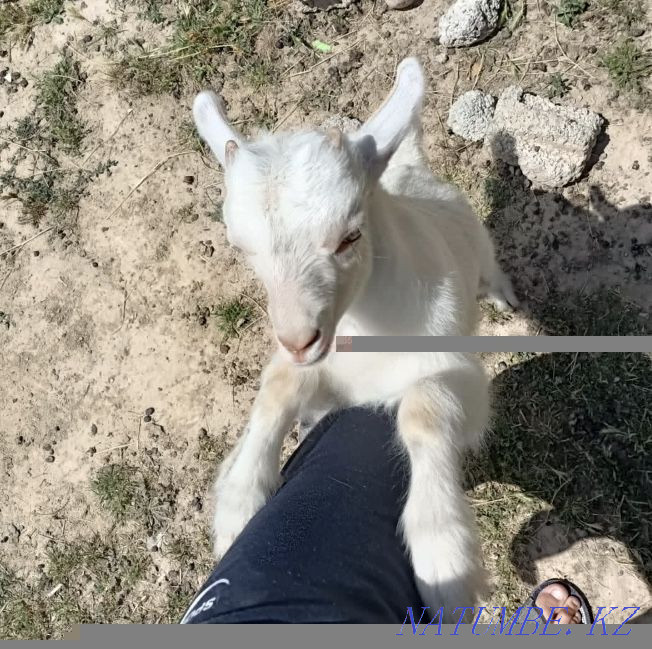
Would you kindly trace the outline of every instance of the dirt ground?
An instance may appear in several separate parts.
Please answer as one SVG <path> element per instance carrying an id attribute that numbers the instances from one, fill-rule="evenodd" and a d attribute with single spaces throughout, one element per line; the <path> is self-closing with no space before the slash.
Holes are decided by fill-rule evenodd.
<path id="1" fill-rule="evenodd" d="M 112 1 L 35 0 L 2 5 L 0 17 L 0 486 L 0 637 L 58 637 L 77 622 L 175 622 L 210 568 L 211 481 L 218 463 L 241 432 L 272 346 L 263 290 L 237 253 L 227 247 L 221 217 L 222 173 L 191 130 L 190 108 L 195 91 L 211 86 L 225 96 L 231 118 L 245 133 L 320 124 L 330 113 L 363 119 L 380 103 L 403 56 L 417 55 L 430 82 L 424 116 L 426 146 L 433 169 L 463 188 L 494 235 L 499 255 L 524 305 L 516 314 L 502 315 L 485 308 L 481 334 L 650 334 L 652 262 L 652 127 L 650 63 L 652 8 L 625 0 L 592 0 L 570 28 L 559 21 L 555 4 L 540 0 L 509 4 L 499 33 L 477 47 L 447 51 L 436 43 L 436 24 L 448 3 L 430 0 L 407 12 L 390 12 L 381 3 L 351 2 L 327 12 L 310 10 L 298 2 Z M 652 611 L 652 360 L 645 355 L 510 355 L 484 357 L 495 386 L 495 423 L 486 450 L 468 463 L 468 492 L 477 513 L 493 589 L 488 604 L 516 608 L 537 580 L 561 574 L 581 584 L 596 606 L 641 606 L 641 614 Z M 473 87 L 496 94 L 514 82 L 563 104 L 590 107 L 607 122 L 583 179 L 561 190 L 533 187 L 518 170 L 493 162 L 485 149 L 450 135 L 444 124 L 453 98 Z M 630 43 L 641 54 L 607 65 L 619 43 Z M 330 45 L 330 53 L 314 51 L 314 39 Z"/>

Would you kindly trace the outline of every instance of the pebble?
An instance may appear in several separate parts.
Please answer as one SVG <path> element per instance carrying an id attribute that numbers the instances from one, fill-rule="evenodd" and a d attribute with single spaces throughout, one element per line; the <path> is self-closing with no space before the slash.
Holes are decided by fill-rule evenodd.
<path id="1" fill-rule="evenodd" d="M 148 407 L 145 411 L 145 413 L 143 413 L 147 416 L 150 416 L 154 414 L 155 410 L 156 409 L 152 407 Z"/>
<path id="2" fill-rule="evenodd" d="M 45 457 L 45 461 L 48 463 L 52 463 L 55 461 L 55 457 L 52 455 Z"/>
<path id="3" fill-rule="evenodd" d="M 471 90 L 460 95 L 450 107 L 447 125 L 455 134 L 473 141 L 479 141 L 483 139 L 491 121 L 496 101 L 494 97 L 477 90 Z"/>
<path id="4" fill-rule="evenodd" d="M 190 185 L 194 184 L 195 178 L 193 175 L 186 175 L 185 177 L 184 175 L 183 182 Z"/>
<path id="5" fill-rule="evenodd" d="M 639 170 L 640 166 L 639 162 L 636 160 L 632 163 L 632 167 L 630 167 L 634 170 Z"/>
<path id="6" fill-rule="evenodd" d="M 203 505 L 202 499 L 198 496 L 196 496 L 193 500 L 191 504 L 191 505 L 194 510 L 198 512 L 202 511 Z"/>
<path id="7" fill-rule="evenodd" d="M 82 39 L 84 43 L 88 43 L 92 41 L 93 40 L 93 36 L 91 34 L 87 34 Z"/>
<path id="8" fill-rule="evenodd" d="M 439 21 L 439 39 L 441 44 L 450 47 L 468 46 L 479 42 L 490 36 L 498 29 L 500 17 L 501 0 L 456 0 L 447 10 Z"/>
<path id="9" fill-rule="evenodd" d="M 150 423 L 152 419 L 151 417 L 152 416 L 146 415 L 143 417 L 143 421 L 146 423 Z"/>

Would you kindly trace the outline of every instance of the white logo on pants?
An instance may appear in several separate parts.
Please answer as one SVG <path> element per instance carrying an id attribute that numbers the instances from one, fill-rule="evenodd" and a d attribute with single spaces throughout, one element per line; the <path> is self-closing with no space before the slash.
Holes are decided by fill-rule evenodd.
<path id="1" fill-rule="evenodd" d="M 208 593 L 220 584 L 230 585 L 230 580 L 222 578 L 218 580 L 204 589 L 195 599 L 190 606 L 179 624 L 186 624 L 202 613 L 211 609 L 219 597 L 214 596 L 202 603 L 198 608 L 194 608 L 204 597 Z"/>

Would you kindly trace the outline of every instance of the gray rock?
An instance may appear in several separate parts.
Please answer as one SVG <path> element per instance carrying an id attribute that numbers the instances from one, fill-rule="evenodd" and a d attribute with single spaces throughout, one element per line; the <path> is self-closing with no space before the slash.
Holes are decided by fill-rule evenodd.
<path id="1" fill-rule="evenodd" d="M 388 7 L 393 10 L 404 10 L 410 8 L 418 2 L 418 0 L 385 0 Z"/>
<path id="2" fill-rule="evenodd" d="M 446 12 L 439 21 L 439 39 L 441 44 L 450 47 L 470 46 L 491 36 L 497 30 L 500 14 L 501 0 L 457 0 Z"/>
<path id="3" fill-rule="evenodd" d="M 534 183 L 549 187 L 561 187 L 575 181 L 581 176 L 604 122 L 601 116 L 587 109 L 559 106 L 546 99 L 526 93 L 519 87 L 513 86 L 504 90 L 499 97 L 491 124 L 487 130 L 485 142 L 494 156 L 512 165 L 518 165 L 525 176 Z"/>
<path id="4" fill-rule="evenodd" d="M 479 141 L 484 138 L 493 114 L 496 101 L 494 97 L 477 90 L 471 90 L 460 95 L 451 106 L 447 123 L 450 129 L 456 134 L 468 140 Z"/>
<path id="5" fill-rule="evenodd" d="M 339 115 L 333 115 L 329 117 L 321 124 L 320 129 L 325 130 L 333 129 L 335 128 L 346 134 L 351 133 L 359 129 L 361 125 L 360 121 L 354 118 L 351 118 Z"/>

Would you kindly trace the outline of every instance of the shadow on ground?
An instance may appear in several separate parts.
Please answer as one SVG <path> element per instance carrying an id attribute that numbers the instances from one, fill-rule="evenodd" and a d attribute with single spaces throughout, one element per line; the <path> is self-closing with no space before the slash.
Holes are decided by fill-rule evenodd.
<path id="1" fill-rule="evenodd" d="M 502 266 L 512 278 L 518 295 L 523 300 L 523 310 L 545 335 L 642 335 L 652 333 L 652 207 L 650 196 L 640 197 L 640 203 L 620 209 L 608 201 L 600 187 L 590 185 L 588 198 L 579 191 L 567 191 L 573 198 L 572 202 L 559 192 L 534 189 L 518 168 L 497 161 L 485 183 L 484 192 L 491 211 L 485 222 L 492 232 Z M 510 147 L 503 138 L 501 148 Z"/>
<path id="2" fill-rule="evenodd" d="M 493 381 L 495 414 L 488 445 L 479 458 L 470 459 L 468 477 L 475 494 L 481 493 L 483 499 L 477 511 L 483 537 L 496 539 L 498 557 L 495 567 L 509 592 L 509 579 L 534 584 L 536 580 L 535 559 L 557 554 L 584 538 L 607 537 L 620 542 L 626 547 L 633 565 L 647 584 L 652 583 L 652 395 L 652 359 L 646 354 L 605 353 L 601 354 L 553 354 L 541 356 L 521 356 L 520 362 L 505 370 Z M 554 543 L 541 548 L 539 530 L 553 524 L 564 532 Z M 515 586 L 511 598 L 516 601 L 524 593 Z M 510 549 L 504 547 L 504 538 L 513 538 Z"/>

